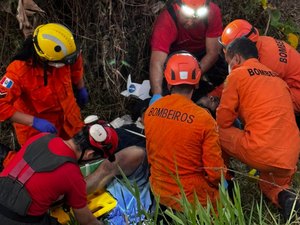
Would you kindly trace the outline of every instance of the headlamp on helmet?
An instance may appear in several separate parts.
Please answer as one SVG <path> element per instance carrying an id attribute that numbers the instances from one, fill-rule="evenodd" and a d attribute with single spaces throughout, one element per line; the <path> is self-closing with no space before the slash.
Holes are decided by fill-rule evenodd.
<path id="1" fill-rule="evenodd" d="M 189 18 L 203 18 L 207 17 L 208 14 L 210 1 L 208 0 L 177 0 L 177 2 L 180 7 L 182 14 Z"/>
<path id="2" fill-rule="evenodd" d="M 206 5 L 200 7 L 196 9 L 194 9 L 188 6 L 183 4 L 181 7 L 181 10 L 184 16 L 185 15 L 186 17 L 195 18 L 202 18 L 206 17 L 208 13 L 208 9 Z"/>

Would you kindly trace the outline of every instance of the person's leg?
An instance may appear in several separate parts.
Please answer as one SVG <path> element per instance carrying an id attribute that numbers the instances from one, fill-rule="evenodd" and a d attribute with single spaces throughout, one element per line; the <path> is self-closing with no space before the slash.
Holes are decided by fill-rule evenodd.
<path id="1" fill-rule="evenodd" d="M 295 170 L 286 170 L 282 169 L 281 175 L 275 172 L 271 172 L 265 171 L 260 170 L 260 177 L 259 186 L 265 196 L 274 204 L 278 207 L 281 207 L 278 203 L 278 194 L 282 191 L 290 188 L 291 180 L 292 182 L 292 177 L 295 172 Z"/>
<path id="2" fill-rule="evenodd" d="M 300 217 L 300 202 L 298 197 L 294 190 L 288 189 L 286 190 L 284 190 L 278 193 L 278 204 L 279 204 L 281 208 L 281 212 L 283 216 L 285 221 L 287 221 L 290 217 L 292 213 L 292 216 L 291 221 L 294 221 L 295 217 L 295 214 L 297 214 L 297 217 Z"/>
<path id="3" fill-rule="evenodd" d="M 228 165 L 228 155 L 234 157 L 252 168 L 258 169 L 260 172 L 260 180 L 259 184 L 262 191 L 270 201 L 279 207 L 278 200 L 278 195 L 280 192 L 289 188 L 291 183 L 292 177 L 296 170 L 295 168 L 291 170 L 278 168 L 268 165 L 262 164 L 256 161 L 254 156 L 248 152 L 252 152 L 248 150 L 241 144 L 244 137 L 244 132 L 237 128 L 231 127 L 233 128 L 224 129 L 220 128 L 219 132 L 222 149 L 224 152 L 225 157 L 225 161 Z"/>
<path id="4" fill-rule="evenodd" d="M 134 146 L 130 146 L 120 151 L 115 154 L 116 160 L 113 162 L 108 161 L 110 160 L 105 159 L 96 170 L 96 171 L 91 174 L 86 178 L 87 188 L 87 193 L 91 193 L 99 189 L 103 189 L 106 185 L 110 183 L 115 176 L 121 175 L 119 168 L 123 171 L 123 173 L 127 176 L 131 175 L 140 165 L 144 160 L 146 156 L 146 152 L 142 147 Z"/>
<path id="5" fill-rule="evenodd" d="M 242 130 L 235 127 L 231 127 L 229 128 L 219 128 L 219 135 L 220 139 L 221 147 L 223 151 L 223 155 L 225 156 L 225 161 L 229 162 L 229 156 L 232 157 L 236 158 L 240 160 L 246 158 L 244 157 L 244 153 L 245 151 L 243 146 L 241 146 L 241 141 L 244 137 L 245 132 Z"/>
<path id="6" fill-rule="evenodd" d="M 281 209 L 281 212 L 285 221 L 287 221 L 294 210 L 298 217 L 300 216 L 300 202 L 298 198 L 296 192 L 289 188 L 292 180 L 292 177 L 296 170 L 296 168 L 293 170 L 287 170 L 277 171 L 281 174 L 274 173 L 270 173 L 262 172 L 260 175 L 261 180 L 259 181 L 260 188 L 266 197 L 279 208 Z M 294 213 L 291 220 L 294 221 L 295 218 Z M 287 175 L 283 176 L 283 174 L 284 173 Z"/>
<path id="7" fill-rule="evenodd" d="M 229 156 L 237 159 L 243 163 L 247 165 L 260 171 L 276 172 L 281 174 L 281 169 L 275 168 L 271 166 L 259 163 L 256 159 L 259 157 L 259 146 L 250 145 L 252 146 L 250 147 L 247 145 L 248 141 L 245 136 L 245 131 L 235 127 L 225 128 L 219 128 L 219 132 L 221 147 L 223 151 L 224 160 L 228 165 L 229 160 Z M 285 176 L 287 171 L 289 174 L 289 170 L 282 170 L 282 176 Z M 255 154 L 254 152 L 250 149 L 255 149 Z"/>

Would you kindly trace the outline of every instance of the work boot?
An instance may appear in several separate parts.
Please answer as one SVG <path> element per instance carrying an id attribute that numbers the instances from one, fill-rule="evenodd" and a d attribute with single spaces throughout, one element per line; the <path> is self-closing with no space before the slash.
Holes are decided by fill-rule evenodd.
<path id="1" fill-rule="evenodd" d="M 7 146 L 3 144 L 0 143 L 0 171 L 4 170 L 3 169 L 3 163 L 9 151 L 11 151 L 11 149 Z"/>
<path id="2" fill-rule="evenodd" d="M 278 195 L 278 202 L 279 204 L 282 208 L 282 214 L 284 218 L 285 222 L 286 221 L 290 218 L 290 216 L 293 212 L 293 215 L 291 219 L 291 221 L 294 221 L 297 214 L 298 218 L 300 215 L 300 204 L 299 199 L 296 198 L 296 193 L 292 190 L 282 190 Z M 295 205 L 294 203 L 295 201 Z"/>

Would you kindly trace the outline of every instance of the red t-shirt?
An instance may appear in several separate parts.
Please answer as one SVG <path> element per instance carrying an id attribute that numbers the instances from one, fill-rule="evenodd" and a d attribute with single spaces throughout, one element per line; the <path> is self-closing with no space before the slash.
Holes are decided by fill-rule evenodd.
<path id="1" fill-rule="evenodd" d="M 51 172 L 36 173 L 26 182 L 25 186 L 29 193 L 32 199 L 32 203 L 29 208 L 28 213 L 30 215 L 41 215 L 46 213 L 52 203 L 56 201 L 59 197 L 65 195 L 66 203 L 73 208 L 78 209 L 82 208 L 87 205 L 86 184 L 80 170 L 79 166 L 73 163 L 68 162 Z M 50 151 L 58 155 L 67 156 L 76 159 L 74 152 L 65 144 L 61 138 L 55 138 L 50 141 L 49 146 Z M 3 171 L 0 176 L 7 176 L 14 166 L 21 160 L 28 145 L 46 133 L 42 133 L 32 137 L 28 140 L 14 158 Z"/>
<path id="2" fill-rule="evenodd" d="M 177 26 L 176 24 L 166 8 L 158 17 L 155 22 L 151 39 L 151 43 L 152 51 L 162 51 L 167 53 L 179 50 L 185 50 L 193 53 L 202 52 L 205 48 L 205 38 L 207 37 L 211 38 L 215 37 L 219 37 L 222 33 L 222 22 L 221 13 L 219 7 L 215 4 L 211 2 L 210 4 L 208 20 L 208 27 L 202 20 L 194 29 L 185 29 L 177 20 Z M 178 11 L 175 12 L 178 13 Z"/>

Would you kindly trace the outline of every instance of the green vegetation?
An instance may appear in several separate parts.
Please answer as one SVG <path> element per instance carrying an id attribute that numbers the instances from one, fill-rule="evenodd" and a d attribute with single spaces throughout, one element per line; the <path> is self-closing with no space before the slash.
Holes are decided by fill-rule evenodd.
<path id="1" fill-rule="evenodd" d="M 267 203 L 259 192 L 256 196 L 251 196 L 252 200 L 247 202 L 243 202 L 245 191 L 241 194 L 241 189 L 242 185 L 237 181 L 234 186 L 233 202 L 229 197 L 228 192 L 224 189 L 223 179 L 219 188 L 220 194 L 220 199 L 217 205 L 216 211 L 209 200 L 206 209 L 198 202 L 194 205 L 190 204 L 187 200 L 183 192 L 182 191 L 183 198 L 179 201 L 182 206 L 183 212 L 176 212 L 176 213 L 169 208 L 164 211 L 159 207 L 158 203 L 159 199 L 156 199 L 156 210 L 151 213 L 144 210 L 139 207 L 138 216 L 146 219 L 138 224 L 145 224 L 154 225 L 159 224 L 182 225 L 208 225 L 212 224 L 217 225 L 265 225 L 281 225 L 300 224 L 300 218 L 293 222 L 288 221 L 284 222 L 281 215 L 278 212 L 274 213 L 276 209 Z M 139 193 L 138 188 L 135 184 L 131 184 L 129 180 L 123 175 L 123 180 L 121 181 L 136 198 L 139 206 L 141 205 L 139 198 Z M 247 182 L 251 184 L 251 176 L 242 181 Z M 253 189 L 247 188 L 249 193 L 253 194 Z M 239 173 L 240 175 L 247 176 L 246 174 Z M 74 225 L 77 223 L 70 223 L 70 225 Z M 180 182 L 178 182 L 180 187 L 181 187 Z"/>

